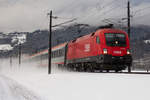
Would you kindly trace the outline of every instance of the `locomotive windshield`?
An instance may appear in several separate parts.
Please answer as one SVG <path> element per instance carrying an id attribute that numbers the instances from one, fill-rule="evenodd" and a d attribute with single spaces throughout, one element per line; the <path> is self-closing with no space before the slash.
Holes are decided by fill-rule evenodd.
<path id="1" fill-rule="evenodd" d="M 125 47 L 126 45 L 126 38 L 125 34 L 119 33 L 105 33 L 106 42 L 107 46 L 118 46 Z"/>

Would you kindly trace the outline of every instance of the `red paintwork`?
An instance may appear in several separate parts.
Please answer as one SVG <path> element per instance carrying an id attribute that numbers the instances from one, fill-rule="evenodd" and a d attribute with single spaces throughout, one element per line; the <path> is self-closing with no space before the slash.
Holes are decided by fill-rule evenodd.
<path id="1" fill-rule="evenodd" d="M 88 57 L 92 56 L 96 56 L 102 54 L 103 54 L 103 48 L 106 48 L 108 52 L 108 54 L 112 55 L 113 56 L 123 56 L 127 54 L 127 49 L 129 49 L 129 39 L 127 33 L 121 30 L 113 29 L 99 29 L 101 30 L 97 30 L 93 36 L 92 35 L 91 37 L 92 33 L 88 35 L 86 35 L 75 40 L 77 41 L 73 42 L 72 41 L 68 43 L 68 49 L 67 56 L 67 60 L 70 60 L 75 59 Z M 126 42 L 127 46 L 125 47 L 111 47 L 107 46 L 105 41 L 105 37 L 104 33 L 121 33 L 126 35 Z M 96 41 L 96 36 L 100 37 L 100 44 L 97 44 Z M 121 51 L 121 54 L 116 53 L 113 51 Z"/>

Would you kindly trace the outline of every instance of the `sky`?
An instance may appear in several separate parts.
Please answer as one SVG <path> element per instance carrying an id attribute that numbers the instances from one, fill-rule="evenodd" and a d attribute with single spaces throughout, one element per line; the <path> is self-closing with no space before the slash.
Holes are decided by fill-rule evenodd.
<path id="1" fill-rule="evenodd" d="M 73 23 L 83 23 L 93 25 L 100 25 L 104 23 L 112 22 L 114 23 L 123 22 L 120 24 L 126 24 L 126 21 L 121 21 L 122 18 L 126 18 L 127 14 L 127 0 L 0 0 L 0 10 L 1 14 L 0 19 L 0 31 L 3 32 L 13 32 L 18 31 L 27 32 L 31 32 L 37 29 L 48 29 L 49 19 L 47 15 L 51 9 L 53 12 L 53 16 L 56 16 L 60 18 L 56 19 L 53 19 L 53 25 L 56 25 L 75 18 L 78 19 Z M 131 23 L 132 25 L 136 25 L 141 24 L 150 25 L 149 19 L 150 17 L 150 1 L 148 0 L 130 0 L 131 2 L 131 14 L 132 18 L 131 19 Z"/>

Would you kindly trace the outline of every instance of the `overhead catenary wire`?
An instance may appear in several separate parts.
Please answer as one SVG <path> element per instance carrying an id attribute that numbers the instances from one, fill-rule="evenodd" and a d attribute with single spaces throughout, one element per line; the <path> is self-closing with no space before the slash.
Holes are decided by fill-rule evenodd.
<path id="1" fill-rule="evenodd" d="M 54 27 L 56 27 L 66 24 L 70 23 L 78 19 L 76 18 L 73 19 L 68 21 L 55 25 L 51 26 Z"/>
<path id="2" fill-rule="evenodd" d="M 114 0 L 112 1 L 107 3 L 103 6 L 102 6 L 101 10 L 102 9 L 106 8 L 113 4 L 117 1 L 119 0 Z"/>
<path id="3" fill-rule="evenodd" d="M 139 16 L 141 15 L 137 16 L 134 16 L 134 18 L 138 19 L 145 16 L 150 14 L 150 12 L 148 13 L 147 13 L 143 15 Z"/>
<path id="4" fill-rule="evenodd" d="M 131 20 L 135 22 L 138 22 L 134 20 L 139 20 L 137 21 L 142 20 L 141 17 L 145 17 L 145 16 L 150 14 L 149 12 L 145 13 L 146 14 L 142 14 L 142 11 L 149 10 L 150 6 L 145 6 L 147 7 L 140 8 L 136 10 L 133 10 L 131 16 L 132 19 Z M 135 7 L 134 6 L 134 8 L 135 8 Z M 140 12 L 141 12 L 141 13 L 140 14 Z M 133 18 L 134 18 L 134 19 L 133 20 Z"/>
<path id="5" fill-rule="evenodd" d="M 92 16 L 95 15 L 100 16 L 100 18 L 102 18 L 107 15 L 109 14 L 116 9 L 121 7 L 123 6 L 116 4 L 119 6 L 115 6 L 110 7 L 110 6 L 119 0 L 114 0 L 110 2 L 109 2 L 102 6 L 101 7 L 100 14 L 96 15 L 98 14 L 94 14 L 94 13 L 98 13 L 96 12 L 93 13 L 92 11 L 93 14 L 89 13 L 91 14 L 89 14 L 90 16 L 87 15 L 85 19 L 82 20 L 87 20 L 88 19 L 89 21 L 89 18 L 92 14 Z M 61 23 L 57 25 L 51 26 L 53 27 L 62 26 L 64 24 L 68 24 L 65 22 L 69 22 L 67 21 L 62 23 Z M 134 11 L 137 13 L 148 8 L 150 8 L 150 7 L 147 7 L 140 9 Z M 71 19 L 72 21 L 72 18 L 58 17 L 59 16 L 53 18 L 60 19 Z M 122 20 L 118 18 L 118 22 L 117 20 L 116 23 L 119 22 L 117 23 L 121 22 L 119 23 L 124 23 L 126 22 L 122 22 Z M 109 7 L 111 8 L 107 9 L 105 9 L 107 10 L 101 13 L 101 11 L 106 10 L 104 9 L 108 7 Z M 104 20 L 103 18 L 101 21 Z M 133 15 L 130 16 L 133 17 Z M 116 16 L 113 17 L 116 18 Z M 78 17 L 79 19 L 81 18 L 79 17 Z"/>
<path id="6" fill-rule="evenodd" d="M 103 16 L 108 14 L 114 10 L 115 9 L 120 7 L 120 5 L 116 6 L 118 7 L 113 7 L 107 11 L 103 12 L 102 14 Z"/>
<path id="7" fill-rule="evenodd" d="M 100 21 L 104 22 L 110 24 L 110 23 L 117 24 L 124 24 L 128 22 L 124 20 L 123 20 L 120 18 L 121 19 L 117 18 L 107 18 Z"/>
<path id="8" fill-rule="evenodd" d="M 108 14 L 114 10 L 115 9 L 119 7 L 120 7 L 120 5 L 118 6 L 112 7 L 104 12 L 100 13 L 98 16 L 102 15 L 103 16 L 107 15 Z M 109 2 L 102 6 L 101 11 L 108 7 L 109 7 L 113 4 L 119 0 L 111 0 L 113 1 Z M 72 18 L 68 18 L 55 16 L 54 18 L 57 19 L 70 19 Z M 54 27 L 61 26 L 61 24 L 64 24 L 62 23 L 60 24 L 52 26 Z M 85 16 L 87 17 L 84 19 L 82 20 L 89 19 L 90 16 Z M 95 14 L 89 14 L 92 15 L 97 15 Z M 73 2 L 72 1 L 72 3 L 73 3 Z M 96 11 L 96 13 L 97 13 L 97 12 Z M 68 21 L 67 20 L 67 22 L 68 22 Z"/>
<path id="9" fill-rule="evenodd" d="M 99 12 L 96 12 L 92 13 L 94 12 L 90 13 L 87 17 L 86 15 L 86 19 L 85 17 L 84 20 L 89 20 L 89 17 L 97 15 L 98 16 L 102 15 L 101 16 L 101 17 L 108 14 L 115 9 L 121 6 L 121 5 L 114 7 L 112 7 L 104 12 L 101 11 L 105 10 L 108 6 L 109 7 L 114 3 L 119 0 L 114 0 L 106 4 L 101 8 Z M 98 15 L 96 14 L 99 13 Z"/>
<path id="10" fill-rule="evenodd" d="M 146 7 L 136 10 L 132 13 L 134 13 L 133 17 L 134 16 L 138 13 L 142 11 L 150 8 L 150 6 L 149 6 L 147 7 Z"/>
<path id="11" fill-rule="evenodd" d="M 76 18 L 72 18 L 62 17 L 56 16 L 52 16 L 52 19 L 57 19 L 55 20 L 62 19 L 60 20 L 64 19 L 62 20 L 67 20 L 67 21 L 51 26 L 54 27 L 62 26 L 62 25 L 70 23 L 78 19 Z M 49 16 L 49 13 L 46 14 Z M 69 21 L 69 19 L 70 19 L 70 20 Z"/>
<path id="12" fill-rule="evenodd" d="M 54 16 L 52 17 L 55 19 L 74 19 L 72 18 L 62 17 Z"/>
<path id="13" fill-rule="evenodd" d="M 131 16 L 137 19 L 138 19 L 145 16 L 150 14 L 149 12 L 143 15 L 144 14 L 140 15 L 138 15 L 136 14 L 142 11 L 146 10 L 150 8 L 150 6 L 146 7 L 145 7 L 138 10 L 134 11 L 135 12 L 134 15 Z"/>
<path id="14" fill-rule="evenodd" d="M 116 24 L 120 24 L 127 23 L 121 19 L 123 18 L 118 18 L 121 16 L 115 16 L 112 18 L 104 18 L 105 15 L 106 17 L 106 15 L 111 13 L 109 12 L 111 12 L 115 9 L 119 7 L 115 7 L 113 8 L 107 12 L 104 13 L 102 17 L 105 19 L 100 20 L 100 22 L 109 23 L 109 24 L 112 23 L 118 25 Z"/>

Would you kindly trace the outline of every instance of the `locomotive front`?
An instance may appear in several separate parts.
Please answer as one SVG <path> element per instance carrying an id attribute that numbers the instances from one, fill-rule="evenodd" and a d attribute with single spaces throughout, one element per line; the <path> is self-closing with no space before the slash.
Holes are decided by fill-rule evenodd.
<path id="1" fill-rule="evenodd" d="M 101 32 L 101 36 L 103 39 L 102 38 L 103 42 L 103 43 L 101 50 L 102 48 L 102 54 L 101 54 L 99 59 L 102 59 L 100 60 L 103 65 L 104 69 L 108 69 L 121 70 L 125 69 L 127 66 L 131 66 L 132 62 L 132 59 L 130 51 L 129 40 L 127 33 L 123 32 L 125 31 L 111 29 L 109 30 L 105 30 Z"/>

